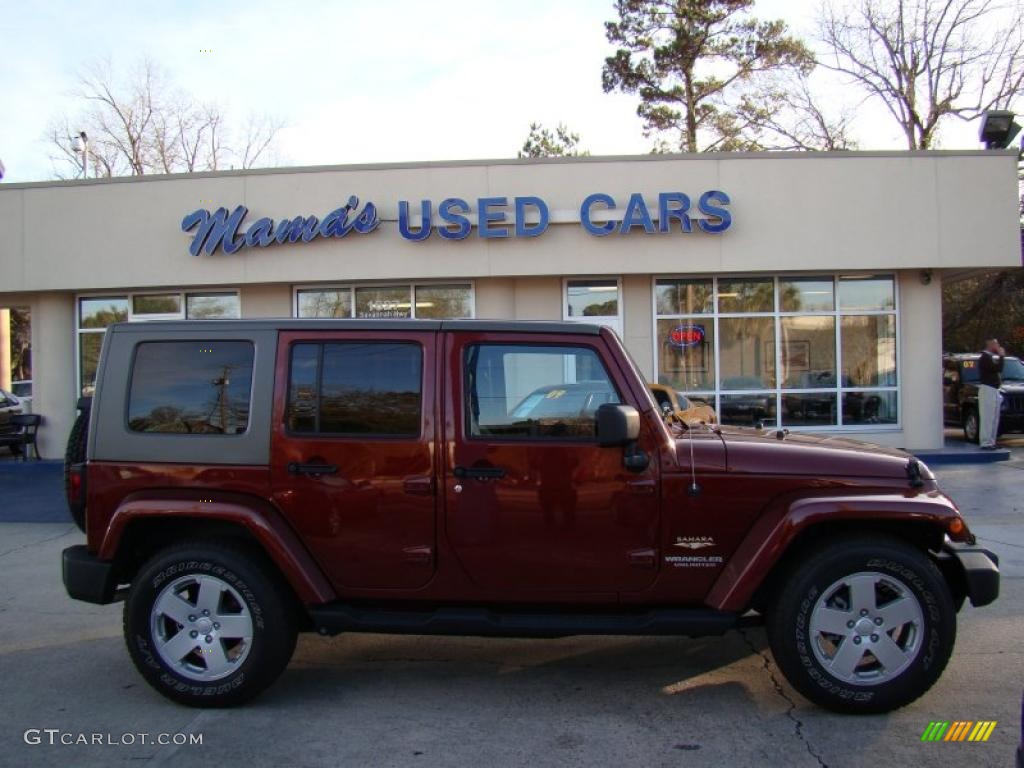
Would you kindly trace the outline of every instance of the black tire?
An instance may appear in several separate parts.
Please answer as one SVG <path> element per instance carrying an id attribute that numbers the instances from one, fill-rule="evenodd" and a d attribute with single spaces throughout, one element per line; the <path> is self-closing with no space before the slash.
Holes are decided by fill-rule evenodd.
<path id="1" fill-rule="evenodd" d="M 70 482 L 70 472 L 73 465 L 85 462 L 89 415 L 88 410 L 81 410 L 78 414 L 69 435 L 64 458 L 63 474 L 65 498 L 67 500 L 72 517 L 80 530 L 85 531 L 84 506 L 78 506 L 71 504 Z"/>
<path id="2" fill-rule="evenodd" d="M 23 453 L 24 450 L 22 445 L 18 444 L 12 444 L 8 446 L 12 455 L 20 457 Z"/>
<path id="3" fill-rule="evenodd" d="M 963 428 L 965 439 L 968 443 L 973 443 L 978 444 L 980 441 L 980 423 L 977 409 L 973 408 L 969 408 L 965 410 L 963 422 Z"/>
<path id="4" fill-rule="evenodd" d="M 922 552 L 898 539 L 885 537 L 857 538 L 827 545 L 793 568 L 782 582 L 767 617 L 766 630 L 775 661 L 793 687 L 811 701 L 833 711 L 858 714 L 881 713 L 902 707 L 920 697 L 936 682 L 948 662 L 955 643 L 956 615 L 952 593 L 935 564 Z M 819 657 L 824 636 L 811 629 L 815 606 L 829 606 L 828 595 L 841 595 L 844 587 L 833 593 L 836 583 L 856 574 L 868 574 L 879 582 L 872 590 L 872 605 L 877 605 L 874 597 L 897 585 L 916 600 L 921 622 L 907 624 L 887 636 L 904 645 L 906 665 L 889 679 L 880 659 L 867 652 L 880 635 L 870 634 L 836 641 L 833 660 L 847 641 L 852 654 L 864 654 L 854 669 L 852 682 L 832 674 Z M 874 631 L 859 627 L 860 621 L 847 630 L 851 636 Z M 881 617 L 876 614 L 867 616 L 868 624 Z M 860 613 L 852 610 L 849 615 L 859 619 Z M 883 601 L 878 610 L 883 610 L 890 604 Z"/>
<path id="5" fill-rule="evenodd" d="M 283 672 L 290 660 L 296 643 L 296 605 L 293 595 L 261 552 L 232 542 L 189 541 L 177 544 L 156 554 L 138 572 L 124 607 L 124 635 L 133 662 L 150 685 L 169 699 L 193 707 L 228 707 L 247 702 L 265 689 Z M 214 636 L 212 642 L 200 635 L 196 640 L 196 648 L 172 667 L 158 647 L 163 641 L 153 633 L 170 624 L 173 641 L 179 631 L 193 637 L 189 628 L 164 617 L 154 618 L 156 602 L 165 591 L 175 592 L 177 584 L 190 581 L 193 577 L 205 579 L 209 583 L 226 585 L 219 598 L 220 604 L 234 604 L 241 609 L 239 615 L 247 614 L 251 624 L 251 641 L 231 646 L 232 640 Z M 209 665 L 201 654 L 213 652 L 214 644 L 225 650 L 227 657 L 236 652 L 238 666 L 216 680 L 197 679 Z M 188 611 L 202 621 L 199 610 L 182 601 Z M 188 624 L 202 631 L 211 631 L 208 625 Z M 235 601 L 231 595 L 237 595 L 242 602 Z M 233 611 L 229 605 L 224 615 Z"/>

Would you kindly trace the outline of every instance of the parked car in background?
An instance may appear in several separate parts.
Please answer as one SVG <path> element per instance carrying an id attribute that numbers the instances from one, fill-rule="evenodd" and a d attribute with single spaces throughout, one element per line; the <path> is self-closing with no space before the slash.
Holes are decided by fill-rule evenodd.
<path id="1" fill-rule="evenodd" d="M 703 401 L 691 398 L 676 390 L 666 385 L 650 383 L 649 387 L 663 414 L 681 423 L 689 424 L 694 422 L 710 424 L 717 423 L 717 415 L 713 407 Z"/>
<path id="2" fill-rule="evenodd" d="M 0 389 L 0 446 L 5 446 L 17 455 L 21 453 L 21 442 L 20 429 L 10 424 L 10 416 L 24 412 L 24 408 L 20 399 L 12 393 L 5 390 Z"/>
<path id="3" fill-rule="evenodd" d="M 944 423 L 948 426 L 957 426 L 963 428 L 965 439 L 969 442 L 977 443 L 979 438 L 978 397 L 979 374 L 977 365 L 980 355 L 976 353 L 946 355 L 943 360 L 943 381 Z M 1003 385 L 1000 390 L 1003 396 L 999 426 L 999 434 L 1024 432 L 1024 363 L 1017 357 L 1006 356 L 1002 373 Z"/>

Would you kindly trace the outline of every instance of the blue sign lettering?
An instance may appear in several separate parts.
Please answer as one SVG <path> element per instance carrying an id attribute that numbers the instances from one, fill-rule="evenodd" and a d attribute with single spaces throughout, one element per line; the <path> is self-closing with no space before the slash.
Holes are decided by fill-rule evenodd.
<path id="1" fill-rule="evenodd" d="M 195 257 L 204 251 L 213 256 L 219 248 L 226 254 L 232 254 L 244 247 L 266 247 L 276 243 L 310 242 L 318 238 L 344 237 L 351 231 L 367 235 L 379 226 L 380 221 L 376 206 L 368 201 L 351 221 L 349 217 L 359 208 L 359 198 L 351 196 L 346 205 L 331 212 L 321 221 L 316 216 L 300 217 L 279 220 L 275 230 L 273 219 L 264 217 L 253 222 L 241 237 L 237 234 L 248 211 L 247 206 L 239 205 L 230 213 L 222 206 L 212 213 L 204 208 L 186 214 L 181 223 L 182 232 L 195 231 L 189 251 Z"/>
<path id="2" fill-rule="evenodd" d="M 591 220 L 591 209 L 595 203 L 601 203 L 609 209 L 615 209 L 615 201 L 611 196 L 603 193 L 594 193 L 585 198 L 580 209 L 580 219 L 583 226 L 591 235 L 602 236 L 607 235 L 614 231 L 615 227 L 615 223 L 610 221 L 600 225 L 594 224 Z"/>
<path id="3" fill-rule="evenodd" d="M 200 209 L 187 214 L 181 222 L 182 231 L 193 233 L 189 250 L 192 255 L 223 253 L 232 254 L 243 248 L 262 248 L 275 244 L 308 243 L 320 238 L 342 238 L 352 233 L 367 234 L 377 229 L 381 221 L 376 205 L 370 201 L 360 206 L 359 198 L 352 195 L 344 205 L 329 212 L 321 219 L 314 215 L 282 219 L 277 222 L 267 217 L 258 218 L 243 230 L 242 224 L 248 212 L 247 206 L 239 205 L 232 210 L 222 207 L 212 211 Z M 436 206 L 430 199 L 419 200 L 419 223 L 414 227 L 410 201 L 399 200 L 397 206 L 397 230 L 403 239 L 414 242 L 427 240 L 434 231 L 444 240 L 463 240 L 470 236 L 475 226 L 478 237 L 486 239 L 538 237 L 548 230 L 552 215 L 547 203 L 539 196 L 516 196 L 510 212 L 508 197 L 481 197 L 476 200 L 475 223 L 471 204 L 463 198 L 449 197 Z M 647 234 L 692 233 L 695 219 L 699 231 L 718 235 L 732 226 L 729 195 L 719 190 L 706 190 L 697 199 L 697 215 L 692 213 L 691 197 L 681 192 L 658 193 L 656 207 L 646 201 L 640 192 L 631 193 L 619 218 L 616 199 L 607 193 L 593 193 L 584 198 L 579 209 L 579 223 L 587 233 L 600 237 L 616 234 L 625 235 L 640 227 Z"/>

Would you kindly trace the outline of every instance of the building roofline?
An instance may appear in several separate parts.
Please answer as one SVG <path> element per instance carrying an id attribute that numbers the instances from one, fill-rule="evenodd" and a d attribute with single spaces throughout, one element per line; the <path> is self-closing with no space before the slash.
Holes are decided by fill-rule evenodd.
<path id="1" fill-rule="evenodd" d="M 354 172 L 500 166 L 682 161 L 697 162 L 750 159 L 769 160 L 798 160 L 831 159 L 959 157 L 993 156 L 1018 157 L 1017 149 L 1003 150 L 967 149 L 932 150 L 820 151 L 787 151 L 723 152 L 530 158 L 475 159 L 443 161 L 417 161 L 329 165 L 291 166 L 249 169 L 239 169 L 170 174 L 156 174 L 141 176 L 122 176 L 106 178 L 0 183 L 0 189 L 26 189 L 44 187 L 67 187 L 139 182 L 288 174 L 336 172 Z"/>

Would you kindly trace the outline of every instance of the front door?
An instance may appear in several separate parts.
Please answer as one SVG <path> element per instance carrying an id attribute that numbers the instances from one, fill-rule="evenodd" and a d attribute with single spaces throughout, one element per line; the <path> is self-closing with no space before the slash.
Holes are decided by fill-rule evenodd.
<path id="1" fill-rule="evenodd" d="M 604 593 L 643 589 L 655 579 L 658 560 L 656 549 L 658 525 L 657 464 L 653 436 L 645 422 L 639 445 L 652 453 L 649 467 L 637 473 L 624 468 L 624 448 L 599 447 L 596 438 L 596 411 L 602 403 L 635 403 L 623 376 L 608 353 L 607 340 L 597 335 L 585 344 L 576 336 L 500 335 L 449 333 L 445 351 L 448 389 L 446 423 L 448 451 L 445 470 L 447 536 L 464 569 L 478 585 L 527 599 L 558 593 Z"/>
<path id="2" fill-rule="evenodd" d="M 363 588 L 417 588 L 433 577 L 435 562 L 435 513 L 434 454 L 436 417 L 435 358 L 436 334 L 428 332 L 288 332 L 280 334 L 271 466 L 274 498 L 336 587 Z"/>

